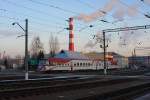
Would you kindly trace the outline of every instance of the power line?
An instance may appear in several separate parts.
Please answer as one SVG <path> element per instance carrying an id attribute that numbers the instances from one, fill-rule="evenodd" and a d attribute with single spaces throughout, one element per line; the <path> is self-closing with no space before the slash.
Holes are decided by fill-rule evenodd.
<path id="1" fill-rule="evenodd" d="M 52 32 L 52 31 L 43 29 L 42 28 L 38 28 L 33 26 L 30 26 L 30 29 L 35 29 L 36 31 L 41 30 L 43 30 L 39 32 L 46 32 L 47 33 Z M 53 30 L 53 34 L 54 33 L 57 33 L 55 32 Z M 39 23 L 39 25 L 40 25 L 40 24 Z"/>
<path id="2" fill-rule="evenodd" d="M 24 22 L 23 21 L 25 20 L 21 20 L 17 18 L 13 17 L 4 16 L 0 16 L 1 17 L 7 19 L 15 20 L 20 21 Z M 41 23 L 34 21 L 30 21 L 33 23 L 37 24 L 41 26 L 50 26 L 47 24 Z M 50 33 L 52 31 L 47 30 L 43 30 L 42 28 L 42 32 L 40 29 L 40 33 Z M 30 25 L 31 29 L 39 30 L 39 28 L 36 28 L 31 26 Z M 64 28 L 62 27 L 56 27 L 56 28 L 60 29 L 58 28 Z M 38 33 L 36 32 L 31 32 L 34 33 Z M 55 33 L 59 33 L 57 32 L 52 32 Z M 1 24 L 3 24 L 2 22 Z M 53 27 L 54 27 L 54 26 L 53 25 Z"/>
<path id="3" fill-rule="evenodd" d="M 31 20 L 33 21 L 29 21 L 32 22 L 41 26 L 48 26 L 58 28 L 63 28 L 64 26 L 65 25 L 61 26 L 60 25 L 60 24 L 55 23 L 60 26 L 56 26 L 52 25 L 39 22 L 35 21 Z M 9 19 L 15 20 L 19 20 L 19 18 L 12 17 L 4 16 L 0 16 L 1 17 L 5 18 L 5 17 Z M 7 11 L 8 13 L 8 10 L 4 10 Z M 34 19 L 33 17 L 32 19 Z M 23 20 L 22 19 L 22 21 L 23 21 Z"/>
<path id="4" fill-rule="evenodd" d="M 145 12 L 140 11 L 142 10 L 137 9 L 137 10 L 139 13 L 147 18 L 150 18 L 150 15 L 145 13 Z M 123 2 L 124 1 L 119 0 L 121 4 L 127 7 L 131 7 L 130 6 Z M 133 9 L 134 9 L 134 8 L 133 7 Z"/>
<path id="5" fill-rule="evenodd" d="M 84 2 L 80 0 L 75 0 L 85 5 L 90 8 L 96 10 L 94 9 L 98 9 L 96 7 L 91 4 L 90 4 L 86 2 Z M 100 14 L 101 13 L 104 14 L 103 19 L 106 14 L 111 17 L 114 17 L 112 15 L 108 15 L 108 13 L 100 9 L 98 10 Z M 114 24 L 114 22 L 110 22 L 106 20 L 102 19 L 97 19 L 100 21 L 104 23 L 107 23 Z M 119 21 L 114 21 L 117 22 Z"/>
<path id="6" fill-rule="evenodd" d="M 83 4 L 92 9 L 96 9 L 96 7 L 86 2 L 84 2 L 80 0 L 75 0 Z M 111 22 L 110 22 L 106 20 L 100 20 L 101 22 L 110 23 L 115 25 L 115 23 L 119 22 L 123 22 L 125 20 L 126 20 L 126 19 L 123 19 L 124 20 L 119 20 Z M 140 11 L 137 9 L 138 12 L 148 18 L 150 18 L 150 15 L 144 14 L 144 12 Z M 118 1 L 123 5 L 127 7 L 131 7 L 130 6 L 120 0 Z M 128 19 L 127 20 L 133 20 L 135 19 Z M 114 16 L 110 15 L 108 15 L 112 17 Z M 104 13 L 107 14 L 107 12 Z M 98 10 L 101 11 L 103 10 Z M 93 26 L 95 26 L 94 24 Z M 134 9 L 134 8 L 133 7 L 133 9 Z"/>
<path id="7" fill-rule="evenodd" d="M 53 16 L 53 18 L 61 19 L 62 21 L 62 18 L 57 16 L 50 15 L 49 13 L 41 11 L 41 10 L 34 9 L 29 7 L 24 6 L 11 1 L 7 0 L 0 0 L 3 1 L 15 6 L 26 9 L 30 11 L 35 12 L 37 13 L 46 15 L 50 17 L 51 16 Z M 64 20 L 64 19 L 63 18 L 63 20 Z"/>
<path id="8" fill-rule="evenodd" d="M 7 33 L 1 34 L 0 35 L 1 40 L 3 38 L 4 38 L 16 36 L 20 33 L 16 32 L 18 33 L 11 32 L 9 33 L 5 34 Z M 11 34 L 12 33 L 14 34 Z"/>
<path id="9" fill-rule="evenodd" d="M 16 20 L 23 21 L 25 20 L 21 20 L 18 18 L 5 16 L 0 15 L 1 18 L 9 19 L 12 20 Z"/>
<path id="10" fill-rule="evenodd" d="M 22 21 L 23 22 L 25 20 L 21 20 L 18 18 L 13 17 L 3 16 L 0 15 L 0 17 L 7 19 L 13 20 Z M 50 33 L 51 31 L 41 29 L 43 30 L 39 32 L 42 33 L 44 32 L 45 33 Z M 35 23 L 42 26 L 43 25 L 48 26 L 48 25 L 41 23 L 33 21 L 33 23 Z M 37 28 L 30 26 L 31 27 L 33 28 L 31 29 L 39 30 L 39 28 Z M 31 32 L 34 33 L 38 33 L 36 32 Z M 64 27 L 60 27 L 58 28 L 62 28 Z M 56 33 L 58 32 L 54 32 L 52 33 Z M 2 23 L 0 23 L 0 24 L 4 24 Z M 53 27 L 54 27 L 54 26 L 53 25 Z M 57 28 L 57 27 L 56 26 L 56 28 Z"/>
<path id="11" fill-rule="evenodd" d="M 60 10 L 64 12 L 75 14 L 79 14 L 80 13 L 76 12 L 66 9 L 62 8 L 61 7 L 50 4 L 45 3 L 37 1 L 32 0 L 28 0 L 34 3 L 39 4 L 45 6 L 46 6 L 57 9 L 58 10 Z"/>
<path id="12" fill-rule="evenodd" d="M 33 21 L 31 20 L 30 22 L 37 24 L 41 26 L 45 26 L 57 28 L 63 28 L 65 26 L 56 26 L 48 24 L 35 21 Z"/>
<path id="13" fill-rule="evenodd" d="M 90 4 L 87 3 L 80 0 L 76 0 L 78 1 L 83 4 L 84 4 L 93 9 L 97 9 L 95 7 Z M 120 4 L 121 4 L 127 7 L 127 8 L 131 7 L 122 1 L 120 0 L 119 0 Z M 138 12 L 143 15 L 146 16 L 145 13 L 137 9 Z M 114 16 L 109 15 L 112 17 Z M 134 8 L 133 7 L 133 9 L 134 9 Z M 107 13 L 107 12 L 106 11 L 106 13 Z M 119 20 L 119 22 L 120 22 L 120 21 Z"/>
<path id="14" fill-rule="evenodd" d="M 95 9 L 96 9 L 96 7 L 86 2 L 80 1 L 82 0 L 76 0 L 79 2 L 85 5 L 90 8 Z M 99 10 L 100 13 L 106 14 L 108 12 L 102 11 L 104 10 Z"/>
<path id="15" fill-rule="evenodd" d="M 57 28 L 63 28 L 63 26 L 55 26 L 43 23 L 35 21 L 31 21 L 31 22 L 39 25 L 42 26 L 52 27 Z M 21 20 L 18 18 L 14 17 L 2 16 L 0 14 L 0 17 L 7 19 L 13 20 L 17 21 L 15 20 L 20 21 L 24 22 L 23 21 L 25 20 Z"/>
<path id="16" fill-rule="evenodd" d="M 34 3 L 39 4 L 45 6 L 46 6 L 60 10 L 68 13 L 77 14 L 79 15 L 81 13 L 76 12 L 66 9 L 64 9 L 60 7 L 48 4 L 41 2 L 32 0 L 28 0 Z"/>
<path id="17" fill-rule="evenodd" d="M 5 12 L 12 13 L 20 14 L 22 16 L 28 16 L 28 15 L 23 13 L 19 13 L 14 11 L 13 12 L 5 9 L 0 9 L 0 10 Z M 45 20 L 46 22 L 49 21 L 41 18 L 37 18 L 36 16 L 36 19 L 44 21 Z M 33 19 L 35 19 L 35 17 L 30 15 L 29 17 Z M 56 23 L 58 22 L 52 24 L 56 24 L 60 26 L 62 24 L 60 23 Z M 51 24 L 51 26 L 52 26 L 52 25 Z M 63 26 L 64 26 L 64 25 L 63 24 Z"/>
<path id="18" fill-rule="evenodd" d="M 1 10 L 5 12 L 8 12 L 9 13 L 10 12 L 11 13 L 21 14 L 22 16 L 26 16 L 26 14 L 23 14 L 23 13 L 18 13 L 18 12 L 15 12 L 13 11 L 14 12 L 9 11 L 5 9 L 0 9 Z M 38 18 L 37 17 L 29 16 L 31 18 L 35 20 L 35 18 L 37 19 L 43 20 L 44 21 L 44 19 Z M 55 23 L 55 24 L 59 25 L 59 26 L 62 25 L 60 23 Z M 55 27 L 49 24 L 51 27 Z M 48 20 L 45 20 L 47 22 Z M 27 15 L 28 16 L 28 15 Z M 48 24 L 47 24 L 48 25 Z M 64 26 L 64 25 L 63 26 Z"/>
<path id="19" fill-rule="evenodd" d="M 87 3 L 80 0 L 75 0 L 85 5 L 90 8 L 95 9 L 95 7 L 90 4 Z"/>
<path id="20" fill-rule="evenodd" d="M 130 8 L 130 6 L 122 1 L 120 0 L 119 0 L 120 4 L 121 4 L 127 7 L 128 8 Z M 145 13 L 141 11 L 138 9 L 136 10 L 141 14 L 145 16 Z M 134 9 L 135 8 L 131 9 L 134 10 Z"/>

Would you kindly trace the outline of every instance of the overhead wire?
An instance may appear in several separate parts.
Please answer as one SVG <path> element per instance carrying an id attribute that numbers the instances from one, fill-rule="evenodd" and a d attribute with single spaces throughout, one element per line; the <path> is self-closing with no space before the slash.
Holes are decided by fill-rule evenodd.
<path id="1" fill-rule="evenodd" d="M 90 8 L 95 9 L 97 8 L 92 5 L 86 2 L 84 2 L 80 0 L 75 0 L 85 5 Z M 104 14 L 108 13 L 104 11 L 102 11 L 104 10 L 100 10 L 98 11 Z"/>
<path id="2" fill-rule="evenodd" d="M 81 14 L 80 13 L 66 9 L 63 8 L 58 6 L 53 6 L 55 5 L 44 3 L 39 1 L 31 0 L 27 0 L 32 2 L 33 2 L 33 3 L 45 6 L 52 8 L 56 8 L 54 9 L 60 10 L 64 12 L 71 13 L 77 15 Z M 62 32 L 63 31 L 58 31 L 58 33 Z M 65 28 L 61 29 L 64 30 L 65 30 Z"/>
<path id="3" fill-rule="evenodd" d="M 80 13 L 76 12 L 66 9 L 64 9 L 60 7 L 49 4 L 48 4 L 41 2 L 33 0 L 27 0 L 32 2 L 38 4 L 45 6 L 46 6 L 60 10 L 66 12 L 74 14 L 78 14 Z M 64 30 L 64 29 L 65 28 L 61 29 Z M 60 33 L 59 31 L 58 33 Z M 62 32 L 62 31 L 61 30 L 61 32 Z"/>
<path id="4" fill-rule="evenodd" d="M 28 15 L 27 15 L 23 13 L 14 12 L 13 10 L 13 12 L 5 9 L 0 9 L 1 10 L 5 12 L 12 13 L 20 14 L 22 16 L 28 16 Z M 42 20 L 43 23 L 45 21 L 43 20 L 47 21 L 49 20 L 47 20 L 39 18 L 29 15 L 30 18 L 32 18 L 34 21 L 35 19 L 40 20 L 38 19 Z M 56 23 L 58 22 L 52 24 L 54 24 L 59 25 L 61 27 L 60 25 L 63 25 L 60 23 Z M 52 25 L 48 24 L 46 25 L 50 25 L 52 28 Z"/>
<path id="5" fill-rule="evenodd" d="M 96 7 L 86 2 L 84 2 L 80 0 L 75 0 L 84 5 L 85 5 L 90 8 L 95 10 L 96 8 Z M 104 23 L 109 23 L 114 24 L 112 21 L 112 23 L 106 20 L 102 19 L 97 19 L 100 21 Z M 104 15 L 104 16 L 108 13 L 100 9 L 99 10 L 98 9 L 99 13 L 103 13 Z M 92 25 L 89 25 L 85 26 L 78 30 L 81 31 L 87 27 L 91 26 Z M 95 26 L 93 27 L 97 26 L 101 24 L 94 24 L 93 26 Z M 112 17 L 111 14 L 110 16 Z M 103 18 L 104 18 L 104 17 L 103 16 Z"/>
<path id="6" fill-rule="evenodd" d="M 36 0 L 37 1 L 33 0 L 27 0 L 32 2 L 38 4 L 45 6 L 46 6 L 57 9 L 58 10 L 63 11 L 69 13 L 76 14 L 80 14 L 77 12 L 73 11 L 66 9 L 65 9 L 61 7 L 50 4 L 41 2 Z"/>
<path id="7" fill-rule="evenodd" d="M 6 16 L 0 15 L 1 19 L 2 18 L 13 20 L 23 21 L 25 21 L 18 18 Z"/>
<path id="8" fill-rule="evenodd" d="M 18 18 L 13 17 L 3 16 L 0 15 L 0 17 L 7 19 L 10 19 L 14 21 L 15 20 L 23 22 L 25 20 L 21 20 Z M 44 30 L 40 28 L 36 28 L 32 26 L 30 26 L 33 30 L 37 30 L 36 31 L 40 29 L 40 33 L 49 33 L 52 31 L 46 30 Z M 45 25 L 43 23 L 33 22 L 34 23 L 35 23 L 41 26 L 41 25 Z M 38 33 L 36 32 L 32 32 L 32 34 L 34 33 Z M 52 32 L 53 33 L 58 33 L 56 32 Z M 1 24 L 3 24 L 2 22 Z M 29 33 L 31 33 L 30 31 Z M 10 22 L 10 24 L 11 24 L 11 23 Z M 31 29 L 30 28 L 30 30 L 31 30 Z"/>
<path id="9" fill-rule="evenodd" d="M 45 26 L 58 28 L 63 28 L 63 26 L 56 26 L 43 23 L 42 23 L 35 21 L 30 21 L 33 23 L 37 24 L 41 26 Z M 12 17 L 4 16 L 0 15 L 0 17 L 7 19 L 10 19 L 15 21 L 19 21 L 23 22 L 25 20 L 18 19 L 20 18 Z"/>
<path id="10" fill-rule="evenodd" d="M 24 6 L 20 4 L 18 4 L 9 0 L 0 0 L 3 1 L 15 6 L 26 9 L 35 13 L 43 14 L 50 17 L 50 16 L 52 16 L 54 17 L 52 18 L 64 20 L 65 19 L 57 16 L 54 16 L 52 14 L 50 15 L 49 13 L 41 11 L 42 10 L 32 9 L 34 8 Z"/>
<path id="11" fill-rule="evenodd" d="M 128 9 L 130 6 L 121 0 L 119 0 L 120 4 L 121 4 L 127 7 Z M 140 14 L 145 16 L 145 13 L 141 11 L 138 9 L 136 9 Z M 131 9 L 134 10 L 134 9 L 135 8 Z"/>
<path id="12" fill-rule="evenodd" d="M 33 21 L 29 21 L 36 24 L 37 24 L 41 26 L 45 26 L 59 28 L 63 28 L 63 26 L 58 26 L 50 25 L 48 24 L 35 21 L 31 20 Z M 19 18 L 13 17 L 4 16 L 0 16 L 1 17 L 8 19 L 20 21 L 20 20 Z M 52 31 L 47 31 L 46 29 L 46 31 L 42 29 L 42 33 L 43 31 L 47 33 L 51 32 Z M 8 13 L 8 10 L 4 9 L 0 9 L 1 10 L 6 12 L 7 11 Z M 38 30 L 40 28 L 35 28 L 31 27 L 34 29 Z M 21 21 L 25 21 L 23 20 L 21 20 Z M 57 32 L 52 32 L 55 33 Z"/>
<path id="13" fill-rule="evenodd" d="M 11 4 L 23 8 L 33 11 L 34 12 L 40 13 L 40 14 L 43 13 L 47 15 L 49 15 L 47 13 L 32 8 L 29 8 L 30 7 L 22 6 L 23 5 L 18 4 L 9 0 L 1 0 Z M 60 9 L 67 12 L 74 13 L 74 14 L 80 14 L 76 12 L 70 11 L 70 10 L 67 11 L 68 10 L 62 9 L 56 6 L 49 5 L 51 7 L 61 10 Z M 34 23 L 37 23 L 37 22 L 34 21 Z M 29 0 L 33 2 L 33 0 Z M 36 2 L 36 3 L 40 3 L 40 2 Z M 43 24 L 41 24 L 42 26 Z M 43 3 L 42 4 L 43 5 Z M 48 6 L 48 5 L 46 4 Z M 39 22 L 38 23 L 39 23 Z M 60 28 L 60 27 L 59 27 Z M 61 28 L 62 28 L 62 27 Z"/>
<path id="14" fill-rule="evenodd" d="M 123 22 L 125 20 L 135 20 L 133 19 L 122 19 L 124 20 L 119 20 L 111 22 L 110 22 L 106 20 L 99 20 L 103 22 L 104 22 L 104 21 L 108 23 L 110 23 L 114 25 L 117 25 L 114 23 Z M 84 2 L 80 0 L 75 0 L 93 9 L 96 9 L 96 7 L 91 5 L 91 4 Z M 131 7 L 122 1 L 120 0 L 119 0 L 120 4 L 121 4 L 127 7 Z M 143 16 L 148 18 L 145 13 L 137 9 L 137 10 L 140 14 L 145 15 Z M 112 17 L 114 16 L 110 15 L 108 15 Z M 134 9 L 134 8 L 133 7 L 133 9 Z M 107 15 L 107 12 L 106 13 Z M 149 15 L 149 17 L 150 17 L 150 16 Z M 98 23 L 98 25 L 99 25 L 99 24 Z M 94 25 L 93 24 L 93 26 L 94 26 Z"/>
<path id="15" fill-rule="evenodd" d="M 64 9 L 60 7 L 48 4 L 41 2 L 32 0 L 28 0 L 34 3 L 39 4 L 45 6 L 46 6 L 60 10 L 62 10 L 62 11 L 74 14 L 78 14 L 80 13 L 76 12 L 70 10 Z M 64 31 L 66 29 L 62 27 L 61 28 L 63 29 L 55 33 L 59 33 L 58 34 Z"/>

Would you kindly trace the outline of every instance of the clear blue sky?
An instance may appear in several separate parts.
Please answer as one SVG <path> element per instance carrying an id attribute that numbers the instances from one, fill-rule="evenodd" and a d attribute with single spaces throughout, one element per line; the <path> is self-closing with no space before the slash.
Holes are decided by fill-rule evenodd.
<path id="1" fill-rule="evenodd" d="M 33 37 L 39 35 L 41 40 L 44 44 L 45 51 L 48 52 L 48 43 L 50 35 L 51 34 L 58 37 L 59 39 L 61 49 L 68 49 L 68 32 L 66 29 L 58 34 L 57 32 L 61 31 L 64 28 L 68 27 L 68 22 L 64 21 L 73 16 L 78 16 L 83 13 L 89 15 L 95 12 L 99 9 L 103 9 L 103 7 L 111 1 L 111 0 L 0 0 L 0 52 L 6 51 L 6 53 L 12 56 L 19 54 L 24 54 L 24 37 L 15 39 L 19 35 L 23 34 L 23 31 L 16 26 L 11 25 L 12 22 L 19 22 L 23 27 L 24 23 L 24 19 L 27 18 L 29 19 L 29 48 Z M 94 48 L 85 48 L 86 43 L 90 40 L 92 40 L 92 35 L 97 34 L 98 31 L 109 28 L 114 28 L 127 26 L 144 25 L 150 23 L 150 19 L 144 17 L 143 13 L 150 13 L 150 0 L 145 0 L 145 2 L 141 2 L 140 0 L 122 0 L 124 4 L 114 6 L 111 11 L 108 11 L 105 17 L 100 17 L 97 19 L 90 22 L 85 22 L 82 20 L 74 20 L 75 28 L 74 32 L 75 34 L 75 47 L 76 51 L 80 51 L 84 52 L 91 51 L 102 51 L 97 44 Z M 133 31 L 134 35 L 130 35 L 131 31 L 125 32 L 111 33 L 111 42 L 108 49 L 110 51 L 114 51 L 123 54 L 127 56 L 131 54 L 131 52 L 135 46 L 149 46 L 149 38 L 150 40 L 149 30 L 141 30 L 137 31 Z M 118 9 L 128 9 L 128 5 L 132 7 L 136 7 L 137 11 L 133 16 L 129 16 L 125 13 L 123 16 L 124 20 L 114 24 L 101 22 L 97 20 L 104 19 L 109 22 L 113 22 L 119 19 L 113 17 L 114 12 Z M 77 31 L 86 26 L 92 24 L 95 26 L 92 28 L 87 28 L 81 32 Z M 118 45 L 123 41 L 119 40 L 122 38 L 125 39 L 125 45 Z M 53 7 L 58 7 L 62 8 L 61 10 Z M 52 7 L 48 7 L 51 5 Z M 68 11 L 65 10 L 70 10 Z"/>

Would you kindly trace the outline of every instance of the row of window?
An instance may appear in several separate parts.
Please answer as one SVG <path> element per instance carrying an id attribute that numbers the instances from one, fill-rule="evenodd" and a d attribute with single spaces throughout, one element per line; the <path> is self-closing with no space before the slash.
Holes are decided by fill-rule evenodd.
<path id="1" fill-rule="evenodd" d="M 92 66 L 94 64 L 90 63 L 81 63 L 77 62 L 79 63 L 67 64 L 60 64 L 56 66 L 78 66 L 76 67 L 80 66 L 78 67 L 83 66 Z M 97 64 L 95 65 L 97 66 L 101 66 L 101 64 L 99 63 Z"/>

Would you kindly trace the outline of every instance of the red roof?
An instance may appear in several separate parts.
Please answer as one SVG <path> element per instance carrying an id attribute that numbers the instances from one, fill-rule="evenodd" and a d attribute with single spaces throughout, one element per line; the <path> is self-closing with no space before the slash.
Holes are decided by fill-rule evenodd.
<path id="1" fill-rule="evenodd" d="M 58 63 L 66 63 L 70 61 L 70 59 L 57 58 L 49 58 L 49 60 L 48 58 L 49 62 Z"/>

